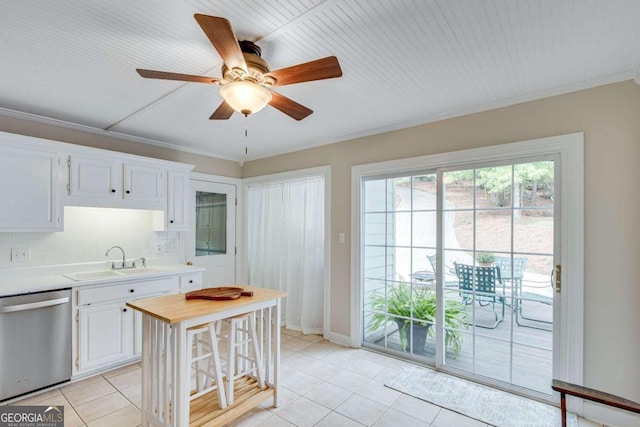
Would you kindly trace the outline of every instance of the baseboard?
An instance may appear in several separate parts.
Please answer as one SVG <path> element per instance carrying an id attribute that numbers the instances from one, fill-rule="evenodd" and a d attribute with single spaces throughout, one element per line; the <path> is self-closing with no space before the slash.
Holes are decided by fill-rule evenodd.
<path id="1" fill-rule="evenodd" d="M 635 427 L 640 426 L 640 414 L 637 414 L 608 406 L 584 400 L 584 418 L 609 426 L 624 427 Z"/>
<path id="2" fill-rule="evenodd" d="M 339 334 L 332 332 L 328 331 L 323 337 L 333 343 L 341 345 L 347 347 L 352 347 L 351 342 L 351 337 L 345 335 Z"/>

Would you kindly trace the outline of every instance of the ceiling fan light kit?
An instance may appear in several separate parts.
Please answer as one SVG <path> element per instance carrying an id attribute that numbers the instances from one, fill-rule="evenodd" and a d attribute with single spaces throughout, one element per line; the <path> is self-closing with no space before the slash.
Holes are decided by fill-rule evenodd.
<path id="1" fill-rule="evenodd" d="M 247 115 L 258 112 L 268 104 L 298 121 L 308 117 L 314 111 L 270 89 L 278 86 L 339 77 L 343 74 L 336 56 L 332 56 L 277 70 L 270 71 L 268 64 L 261 56 L 261 49 L 251 41 L 238 42 L 229 22 L 226 18 L 197 14 L 194 17 L 223 60 L 222 79 L 151 70 L 137 69 L 138 74 L 145 78 L 216 84 L 221 86 L 220 92 L 224 100 L 209 118 L 213 120 L 225 120 L 230 118 L 234 111 Z"/>
<path id="2" fill-rule="evenodd" d="M 230 106 L 236 111 L 242 114 L 247 115 L 255 113 L 261 110 L 271 101 L 272 97 L 271 92 L 264 87 L 246 80 L 239 80 L 223 85 L 220 89 L 220 93 L 226 102 Z"/>

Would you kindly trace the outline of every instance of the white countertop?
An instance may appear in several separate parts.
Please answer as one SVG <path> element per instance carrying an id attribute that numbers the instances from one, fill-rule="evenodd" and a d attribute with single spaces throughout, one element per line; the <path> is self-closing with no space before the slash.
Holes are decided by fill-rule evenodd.
<path id="1" fill-rule="evenodd" d="M 80 273 L 109 270 L 105 263 L 94 263 L 23 268 L 14 268 L 0 269 L 0 297 L 5 296 L 66 288 L 73 288 L 104 283 L 122 283 L 134 281 L 145 280 L 156 277 L 164 277 L 174 275 L 201 272 L 206 269 L 177 263 L 165 264 L 157 264 L 152 262 L 148 273 L 143 273 L 127 276 L 112 276 L 96 279 L 76 281 L 64 276 L 65 274 Z"/>

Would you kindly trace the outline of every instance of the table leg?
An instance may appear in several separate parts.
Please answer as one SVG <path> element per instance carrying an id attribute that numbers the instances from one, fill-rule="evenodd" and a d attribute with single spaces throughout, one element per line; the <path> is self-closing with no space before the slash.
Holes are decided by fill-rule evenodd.
<path id="1" fill-rule="evenodd" d="M 144 427 L 148 427 L 147 413 L 149 409 L 149 356 L 150 358 L 149 349 L 149 338 L 150 324 L 151 320 L 149 316 L 143 313 L 142 331 L 142 385 L 142 421 L 141 425 Z"/>
<path id="2" fill-rule="evenodd" d="M 276 300 L 275 327 L 275 343 L 274 366 L 274 391 L 273 406 L 278 408 L 279 390 L 279 375 L 280 357 L 281 319 L 281 312 L 280 299 Z"/>
<path id="3" fill-rule="evenodd" d="M 561 393 L 561 409 L 562 423 L 562 427 L 566 427 L 567 426 L 566 413 L 566 398 L 565 393 Z"/>
<path id="4" fill-rule="evenodd" d="M 175 403 L 175 415 L 176 425 L 181 427 L 189 425 L 189 414 L 190 408 L 189 404 L 190 386 L 190 381 L 191 377 L 189 367 L 186 365 L 187 361 L 187 356 L 186 329 L 183 323 L 179 323 L 176 328 L 176 339 L 175 343 L 177 348 L 173 350 L 176 355 L 176 392 L 174 401 Z"/>

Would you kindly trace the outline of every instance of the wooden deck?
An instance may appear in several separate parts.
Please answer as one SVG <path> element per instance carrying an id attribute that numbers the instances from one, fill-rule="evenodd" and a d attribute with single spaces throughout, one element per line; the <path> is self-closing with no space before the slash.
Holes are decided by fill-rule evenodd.
<path id="1" fill-rule="evenodd" d="M 464 333 L 462 351 L 457 355 L 451 351 L 447 351 L 445 357 L 445 365 L 546 394 L 551 394 L 552 370 L 552 339 L 551 324 L 519 319 L 520 326 L 516 323 L 511 308 L 507 306 L 505 310 L 505 319 L 494 329 L 471 327 Z M 527 317 L 550 321 L 552 317 L 552 307 L 538 302 L 525 301 L 523 307 L 524 313 Z M 402 352 L 398 332 L 395 327 L 390 327 L 387 335 L 368 342 L 377 346 L 405 354 L 410 351 Z M 431 365 L 435 364 L 435 343 L 433 338 L 429 337 L 424 348 L 407 355 L 416 361 Z M 476 304 L 476 324 L 487 325 L 493 323 L 494 318 L 490 307 L 479 308 Z M 495 309 L 501 313 L 501 307 L 497 305 Z M 513 348 L 509 345 L 513 335 Z M 472 330 L 475 329 L 475 341 Z"/>

